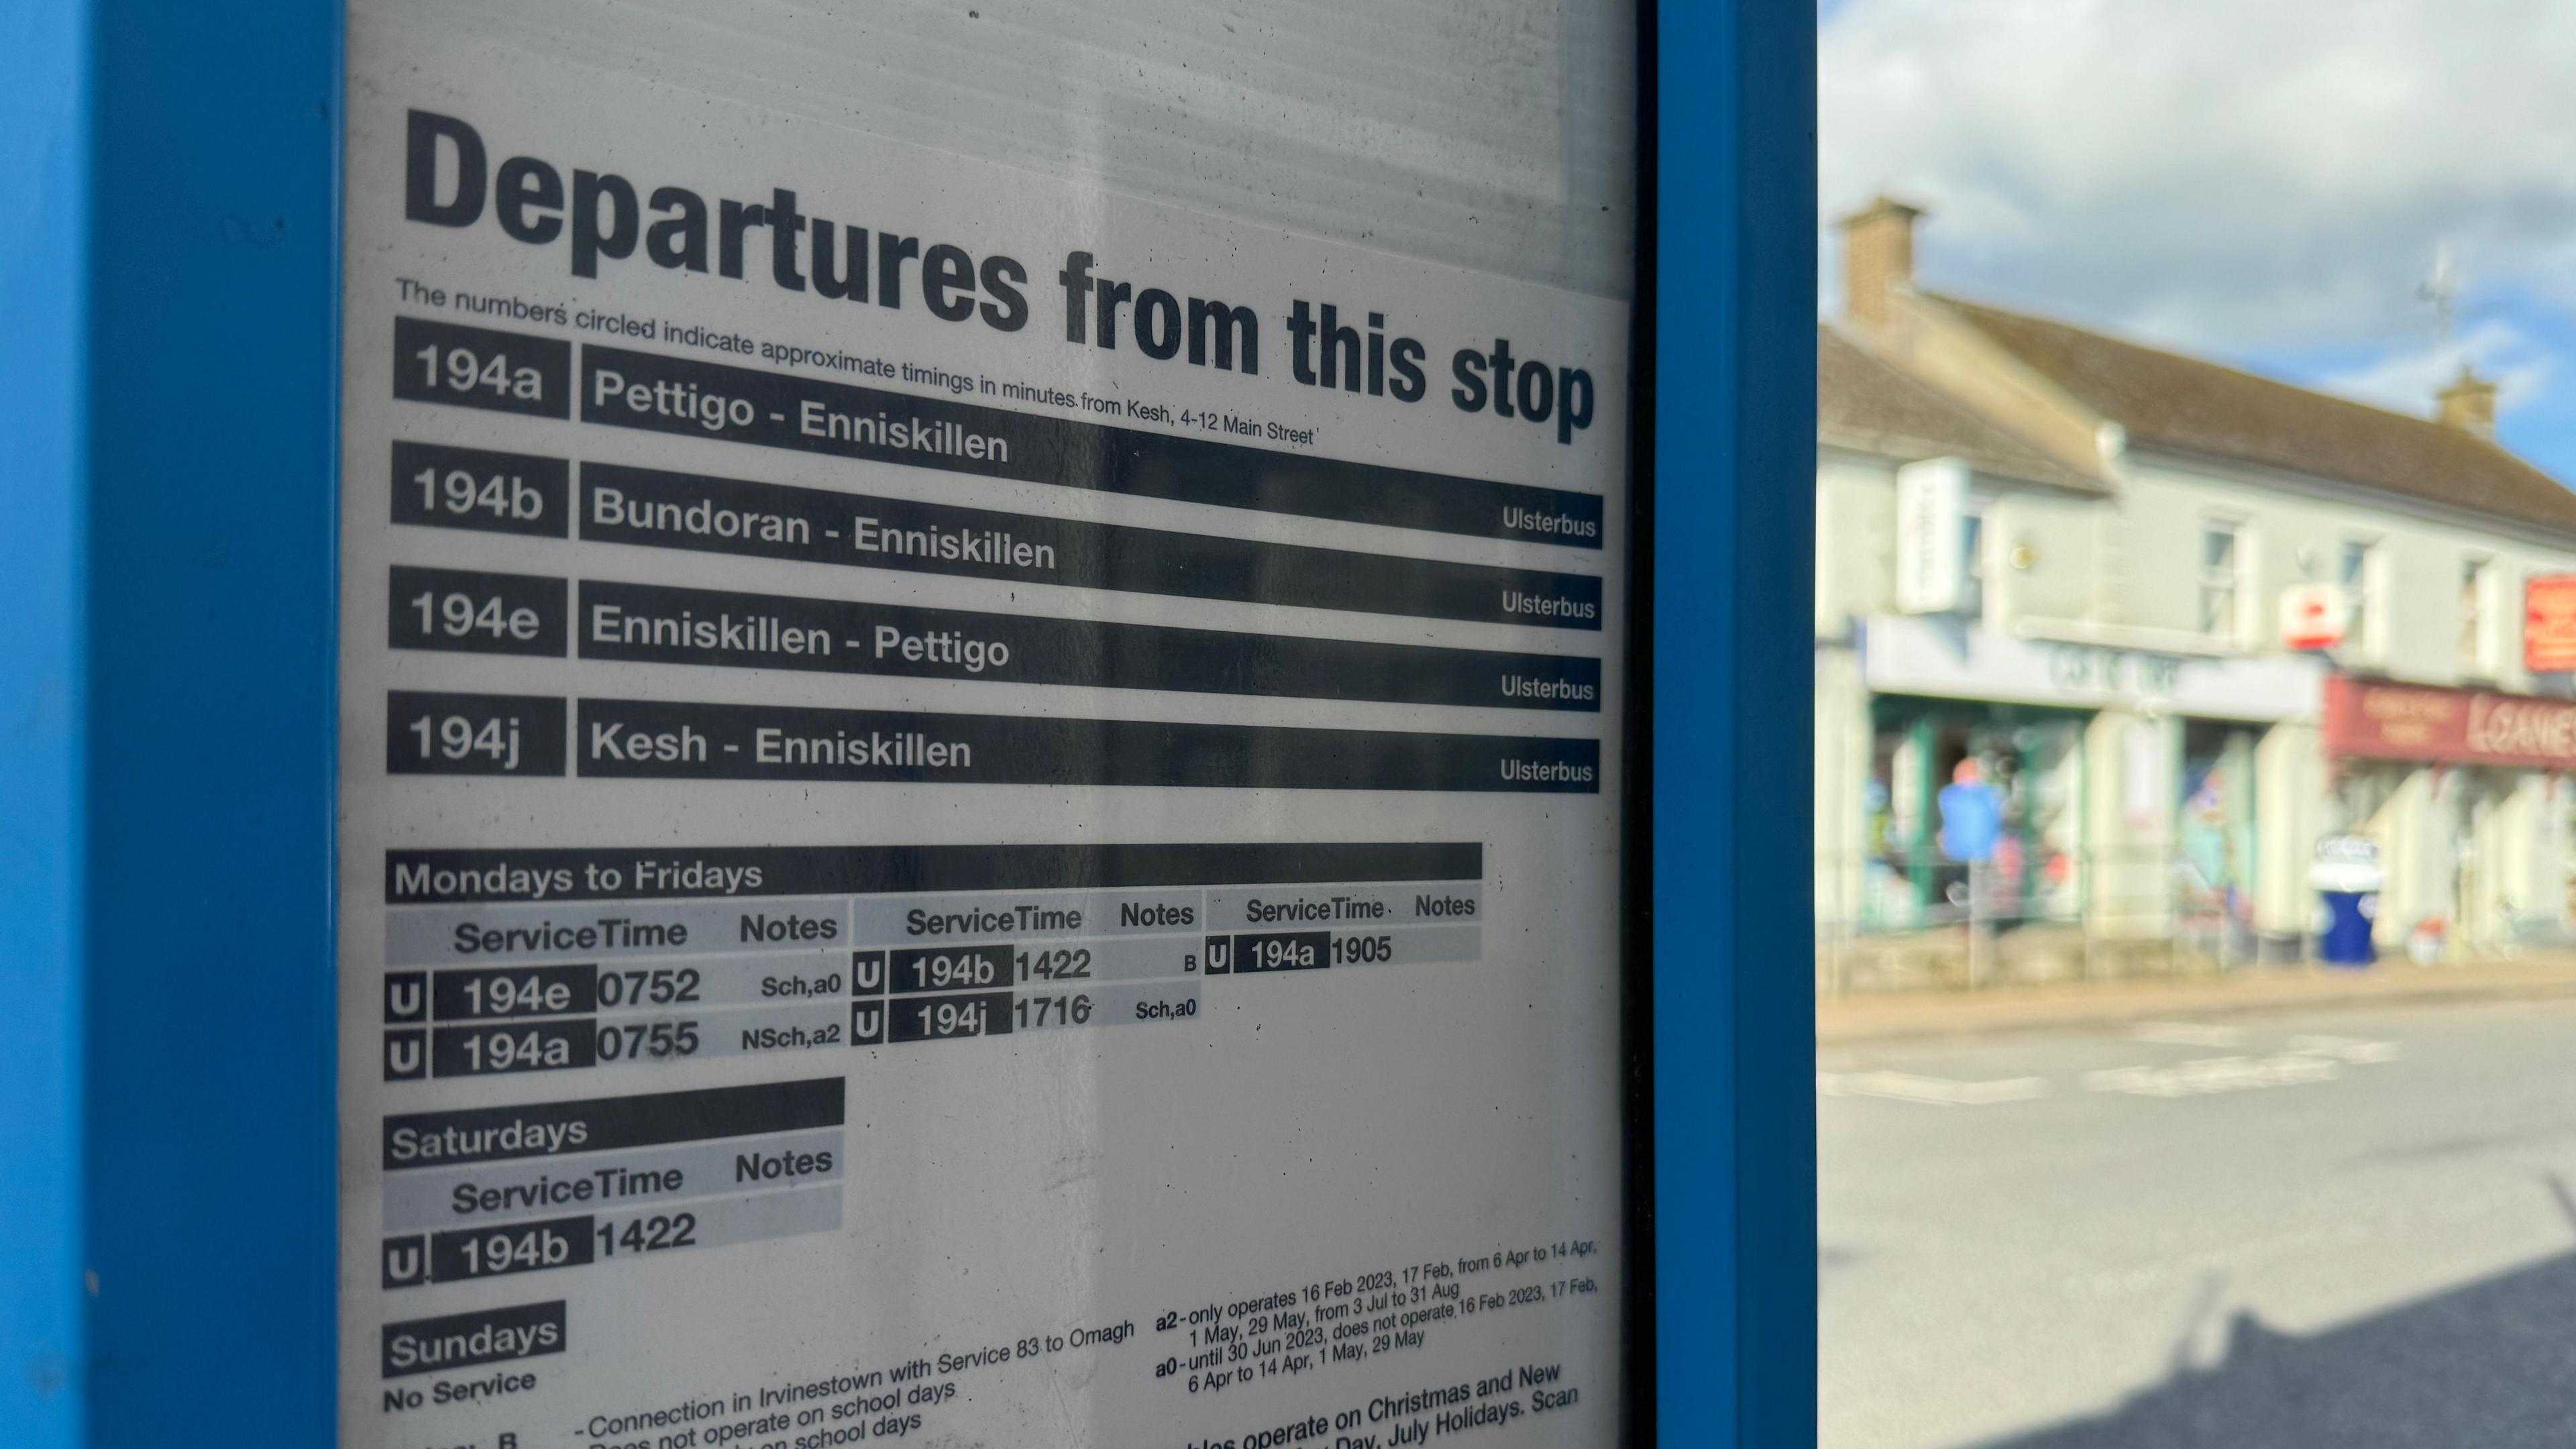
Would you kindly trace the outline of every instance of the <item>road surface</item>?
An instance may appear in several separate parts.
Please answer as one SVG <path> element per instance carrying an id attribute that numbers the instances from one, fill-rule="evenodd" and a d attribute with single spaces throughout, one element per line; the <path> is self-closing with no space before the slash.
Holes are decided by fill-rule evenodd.
<path id="1" fill-rule="evenodd" d="M 2328 1010 L 2217 1021 L 2173 1020 L 1976 1039 L 1826 1047 L 1818 1052 L 1822 1449 L 2176 1449 L 2224 1446 L 2444 1449 L 2576 1445 L 2576 1002 L 2517 1002 Z"/>

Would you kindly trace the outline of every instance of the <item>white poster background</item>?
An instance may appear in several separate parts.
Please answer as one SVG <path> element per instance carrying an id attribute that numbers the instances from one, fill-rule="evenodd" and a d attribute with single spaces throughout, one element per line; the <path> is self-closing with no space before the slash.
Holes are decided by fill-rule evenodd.
<path id="1" fill-rule="evenodd" d="M 454 26 L 361 7 L 351 16 L 347 174 L 340 942 L 343 986 L 343 1442 L 353 1446 L 671 1444 L 672 1429 L 599 1433 L 623 1415 L 1130 1320 L 1139 1338 L 947 1375 L 915 1438 L 953 1444 L 1241 1445 L 1309 1415 L 1360 1414 L 1349 1438 L 1398 1443 L 1391 1396 L 1550 1366 L 1578 1398 L 1550 1415 L 1523 1413 L 1471 1431 L 1488 1444 L 1610 1443 L 1619 1420 L 1622 1122 L 1619 1087 L 1618 906 L 1626 309 L 1620 305 L 1158 206 L 472 38 Z M 426 1083 L 380 1081 L 385 852 L 399 848 L 1299 841 L 1481 841 L 1485 851 L 1483 960 L 1232 984 L 1197 1022 L 938 1044 L 916 1050 L 726 1057 Z M 399 282 L 656 319 L 1082 392 L 1251 415 L 1314 431 L 1317 454 L 1606 495 L 1603 549 L 1458 537 L 993 479 L 392 400 L 392 322 L 406 314 L 763 368 L 758 361 L 404 304 Z M 1600 793 L 1569 795 L 394 777 L 385 770 L 389 688 L 1601 738 Z M 1604 629 L 1587 632 L 1117 593 L 387 524 L 387 448 L 396 438 L 651 466 L 1015 512 L 1468 562 L 1606 574 Z M 850 676 L 388 650 L 387 568 L 405 564 L 1406 643 L 1600 655 L 1605 689 L 1597 715 Z M 377 1285 L 385 1216 L 379 1134 L 386 1114 L 787 1080 L 846 1073 L 848 1162 L 839 1232 L 388 1293 Z M 403 118 L 415 106 L 471 121 L 496 167 L 515 155 L 755 202 L 789 186 L 806 214 L 1012 255 L 1027 266 L 1031 324 L 1019 333 L 833 301 L 772 286 L 758 243 L 741 281 L 610 260 L 595 281 L 570 275 L 567 248 L 403 220 Z M 1182 1349 L 1156 1316 L 1355 1275 L 1562 1242 L 1592 1245 L 1583 1260 L 1480 1280 L 1495 1291 L 1581 1275 L 1598 1289 L 1445 1323 L 1418 1348 L 1199 1396 L 1153 1368 Z M 1262 372 L 1247 377 L 1064 343 L 1054 273 L 1069 250 L 1093 251 L 1103 274 L 1257 308 Z M 566 1352 L 401 1382 L 415 1390 L 527 1372 L 534 1385 L 490 1398 L 392 1408 L 377 1360 L 384 1323 L 558 1296 L 570 1305 Z M 1296 296 L 1370 312 L 1427 344 L 1430 397 L 1414 405 L 1293 384 L 1283 317 Z M 1588 368 L 1598 390 L 1592 426 L 1561 447 L 1554 431 L 1449 405 L 1448 353 L 1505 335 L 1521 355 Z M 833 1444 L 806 1428 L 728 1442 Z"/>

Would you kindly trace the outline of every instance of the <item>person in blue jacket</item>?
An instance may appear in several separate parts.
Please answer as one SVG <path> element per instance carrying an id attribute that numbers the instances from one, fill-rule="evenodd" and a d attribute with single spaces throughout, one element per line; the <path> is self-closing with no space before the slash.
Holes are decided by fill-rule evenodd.
<path id="1" fill-rule="evenodd" d="M 1992 860 L 2002 828 L 2002 799 L 1999 791 L 1984 782 L 1981 763 L 1972 756 L 1962 760 L 1954 770 L 1953 783 L 1937 792 L 1940 820 L 1939 843 L 1944 853 L 1955 862 L 1980 863 Z"/>

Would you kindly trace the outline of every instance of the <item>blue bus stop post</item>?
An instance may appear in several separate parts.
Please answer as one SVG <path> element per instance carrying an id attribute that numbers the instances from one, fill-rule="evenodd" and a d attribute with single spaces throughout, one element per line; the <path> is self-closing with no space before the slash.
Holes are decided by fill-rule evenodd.
<path id="1" fill-rule="evenodd" d="M 228 1442 L 317 1449 L 335 1438 L 337 1233 L 336 966 L 332 924 L 335 795 L 340 7 L 329 0 L 253 0 L 213 7 L 102 0 L 94 6 L 86 410 L 88 462 L 88 763 L 85 1264 L 97 1277 L 89 1305 L 89 1443 L 102 1449 L 165 1445 L 188 1429 Z"/>
<path id="2" fill-rule="evenodd" d="M 1814 16 L 1812 6 L 1739 1 L 1660 6 L 1650 105 L 1656 118 L 1651 312 L 1652 520 L 1653 997 L 1655 1418 L 1661 1443 L 1789 1449 L 1816 1441 L 1811 813 L 1814 412 Z"/>
<path id="3" fill-rule="evenodd" d="M 0 350 L 0 1163 L 0 1426 L 0 1440 L 27 1449 L 69 1449 L 82 1441 L 80 933 L 82 781 L 82 614 L 81 375 L 87 148 L 86 14 L 78 7 L 34 4 L 0 10 L 0 177 L 0 309 L 11 334 Z"/>

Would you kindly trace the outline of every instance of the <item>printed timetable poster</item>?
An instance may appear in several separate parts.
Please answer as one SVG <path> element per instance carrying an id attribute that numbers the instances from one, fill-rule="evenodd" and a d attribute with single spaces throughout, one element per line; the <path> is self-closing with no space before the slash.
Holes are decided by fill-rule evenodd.
<path id="1" fill-rule="evenodd" d="M 342 978 L 342 1442 L 386 1449 L 815 1449 L 882 1442 L 1183 1448 L 1611 1444 L 1624 1425 L 1620 912 L 1627 307 L 1138 198 L 474 37 L 453 22 L 353 15 L 346 148 L 339 947 Z"/>

